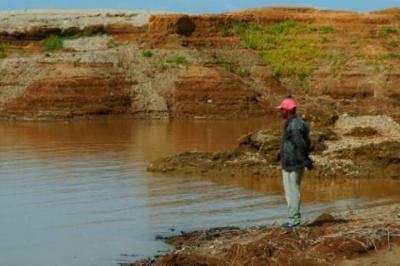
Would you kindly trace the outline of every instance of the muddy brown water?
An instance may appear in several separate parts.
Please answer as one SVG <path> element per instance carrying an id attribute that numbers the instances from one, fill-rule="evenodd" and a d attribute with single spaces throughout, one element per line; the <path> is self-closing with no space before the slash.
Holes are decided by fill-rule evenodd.
<path id="1" fill-rule="evenodd" d="M 161 241 L 154 240 L 156 236 L 176 234 L 180 232 L 219 226 L 242 226 L 282 222 L 286 213 L 280 178 L 273 179 L 223 178 L 215 177 L 210 179 L 169 177 L 147 173 L 145 168 L 149 162 L 159 157 L 187 150 L 210 151 L 230 149 L 235 146 L 239 137 L 251 131 L 268 127 L 280 127 L 281 121 L 272 122 L 261 119 L 236 121 L 143 121 L 123 119 L 100 119 L 91 121 L 24 123 L 0 123 L 0 265 L 114 265 L 163 252 L 169 248 Z M 307 220 L 324 211 L 355 209 L 400 200 L 400 183 L 389 179 L 318 181 L 304 178 L 303 188 L 304 214 Z"/>

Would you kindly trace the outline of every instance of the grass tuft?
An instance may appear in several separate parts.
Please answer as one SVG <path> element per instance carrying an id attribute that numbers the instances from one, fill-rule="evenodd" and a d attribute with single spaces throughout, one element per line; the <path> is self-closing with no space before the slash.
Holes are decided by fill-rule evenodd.
<path id="1" fill-rule="evenodd" d="M 52 35 L 48 37 L 43 41 L 43 44 L 45 51 L 55 51 L 59 50 L 63 48 L 63 43 L 64 39 L 60 36 L 56 35 Z"/>
<path id="2" fill-rule="evenodd" d="M 148 49 L 144 49 L 143 51 L 142 49 L 142 56 L 148 58 L 152 57 L 153 56 L 153 52 L 152 51 Z"/>
<path id="3" fill-rule="evenodd" d="M 383 26 L 381 27 L 380 27 L 378 31 L 378 35 L 383 38 L 388 36 L 389 35 L 397 33 L 398 31 L 395 27 L 389 26 Z"/>
<path id="4" fill-rule="evenodd" d="M 172 57 L 168 59 L 167 58 L 167 62 L 168 64 L 181 65 L 187 65 L 188 63 L 188 61 L 185 56 L 181 55 L 176 55 Z"/>
<path id="5" fill-rule="evenodd" d="M 189 64 L 189 62 L 184 55 L 176 55 L 174 56 L 169 58 L 164 62 L 160 63 L 159 66 L 160 70 L 163 71 L 167 70 L 171 68 L 177 68 L 178 66 L 187 65 Z"/>

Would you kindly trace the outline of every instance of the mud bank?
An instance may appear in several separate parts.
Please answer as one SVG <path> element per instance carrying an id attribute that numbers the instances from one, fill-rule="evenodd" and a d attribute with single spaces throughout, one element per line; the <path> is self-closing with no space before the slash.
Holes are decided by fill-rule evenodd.
<path id="1" fill-rule="evenodd" d="M 189 265 L 285 265 L 349 265 L 352 260 L 370 255 L 381 254 L 380 252 L 389 252 L 400 243 L 400 225 L 399 221 L 400 211 L 399 204 L 370 209 L 354 213 L 346 213 L 334 215 L 324 214 L 297 230 L 288 232 L 283 230 L 278 226 L 264 226 L 245 228 L 219 228 L 182 234 L 178 236 L 166 238 L 166 242 L 174 246 L 173 250 L 163 256 L 149 259 L 126 265 L 174 265 L 178 266 Z M 397 262 L 393 257 L 391 263 Z"/>
<path id="2" fill-rule="evenodd" d="M 312 142 L 314 149 L 311 156 L 315 162 L 315 168 L 305 174 L 309 177 L 328 178 L 387 178 L 400 179 L 400 125 L 388 116 L 369 116 L 353 117 L 345 114 L 340 116 L 333 125 L 312 129 Z M 152 172 L 158 172 L 170 175 L 219 176 L 233 177 L 238 176 L 245 177 L 272 178 L 280 176 L 280 168 L 277 159 L 280 143 L 280 133 L 276 131 L 260 131 L 240 138 L 238 147 L 233 151 L 214 153 L 188 152 L 159 159 L 149 165 L 148 170 Z"/>

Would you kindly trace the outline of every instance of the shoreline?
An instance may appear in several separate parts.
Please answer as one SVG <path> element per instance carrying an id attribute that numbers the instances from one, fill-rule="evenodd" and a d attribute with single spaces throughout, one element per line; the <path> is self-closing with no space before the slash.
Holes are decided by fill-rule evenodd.
<path id="1" fill-rule="evenodd" d="M 379 254 L 383 252 L 390 253 L 392 248 L 397 253 L 400 242 L 400 204 L 394 203 L 383 206 L 374 207 L 357 211 L 347 211 L 331 215 L 326 213 L 322 214 L 314 220 L 303 226 L 298 231 L 284 231 L 278 226 L 257 226 L 241 228 L 237 227 L 223 227 L 197 231 L 165 238 L 165 242 L 175 247 L 166 254 L 128 264 L 121 264 L 125 266 L 182 265 L 287 265 L 353 265 L 360 261 L 367 260 L 372 256 L 373 261 L 379 260 Z M 374 216 L 374 220 L 369 218 Z M 392 260 L 397 257 L 393 256 Z"/>

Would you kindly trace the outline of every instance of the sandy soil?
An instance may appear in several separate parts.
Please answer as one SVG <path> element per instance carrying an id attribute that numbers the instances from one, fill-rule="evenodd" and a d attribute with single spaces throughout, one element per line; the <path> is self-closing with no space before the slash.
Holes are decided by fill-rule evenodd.
<path id="1" fill-rule="evenodd" d="M 54 9 L 32 9 L 28 10 L 22 10 L 0 11 L 0 32 L 3 31 L 10 32 L 24 30 L 34 27 L 54 27 L 61 28 L 78 27 L 82 28 L 89 25 L 104 24 L 125 23 L 132 24 L 136 26 L 147 24 L 151 15 L 171 13 L 169 12 L 158 11 L 122 10 L 73 9 L 62 10 Z"/>

